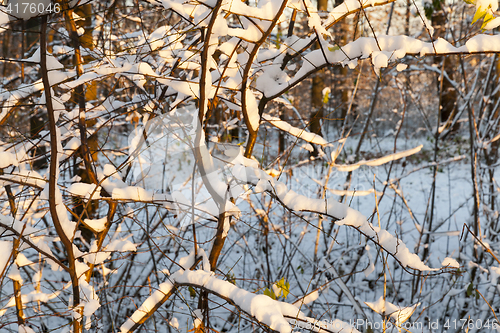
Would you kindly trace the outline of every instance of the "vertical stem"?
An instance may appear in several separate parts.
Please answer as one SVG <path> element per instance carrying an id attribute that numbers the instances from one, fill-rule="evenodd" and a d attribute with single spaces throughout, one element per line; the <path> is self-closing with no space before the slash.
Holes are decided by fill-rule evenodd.
<path id="1" fill-rule="evenodd" d="M 422 261 L 424 261 L 428 258 L 430 243 L 430 235 L 432 231 L 433 217 L 434 216 L 435 200 L 436 182 L 438 167 L 438 158 L 439 144 L 440 134 L 441 114 L 442 110 L 441 105 L 441 99 L 443 98 L 444 80 L 444 72 L 445 68 L 444 63 L 445 60 L 443 59 L 440 78 L 440 89 L 438 109 L 438 114 L 436 127 L 436 131 L 434 137 L 435 142 L 434 153 L 434 162 L 435 164 L 433 168 L 433 181 L 431 187 L 431 207 L 430 212 L 427 219 L 428 221 L 428 233 L 424 242 L 424 248 L 423 252 Z M 421 234 L 424 232 L 425 223 L 422 227 Z"/>
<path id="2" fill-rule="evenodd" d="M 208 72 L 210 68 L 211 54 L 209 54 L 212 30 L 219 14 L 220 9 L 223 3 L 223 0 L 218 0 L 215 6 L 212 10 L 210 20 L 207 27 L 204 31 L 204 39 L 201 54 L 200 89 L 199 100 L 198 127 L 196 131 L 196 135 L 194 151 L 197 165 L 204 183 L 212 198 L 219 207 L 219 215 L 217 223 L 217 229 L 214 242 L 209 257 L 211 269 L 215 271 L 218 259 L 225 241 L 225 237 L 223 233 L 225 220 L 226 216 L 225 211 L 225 199 L 221 197 L 213 187 L 208 178 L 208 173 L 205 167 L 201 149 L 202 141 L 205 139 L 203 133 L 203 123 L 208 110 L 209 97 L 207 93 L 211 89 L 212 80 L 206 80 L 211 77 Z M 209 328 L 208 293 L 202 290 L 197 307 L 203 310 L 205 322 L 205 327 Z M 193 222 L 193 234 L 195 238 L 196 230 Z M 197 252 L 197 245 L 195 240 L 195 251 Z M 192 204 L 194 206 L 194 196 Z M 209 151 L 205 152 L 209 155 Z"/>
<path id="3" fill-rule="evenodd" d="M 288 0 L 283 0 L 280 7 L 266 32 L 262 36 L 260 40 L 255 43 L 251 49 L 247 62 L 242 74 L 241 91 L 241 107 L 248 133 L 248 137 L 247 144 L 244 155 L 246 158 L 250 158 L 257 139 L 258 127 L 256 129 L 252 128 L 250 120 L 249 111 L 247 107 L 247 89 L 249 89 L 248 81 L 253 62 L 261 46 L 266 40 L 273 30 L 286 7 Z M 260 103 L 259 108 L 259 117 L 262 110 L 260 106 L 265 104 Z"/>
<path id="4" fill-rule="evenodd" d="M 18 325 L 24 325 L 25 322 L 22 303 L 21 284 L 19 281 L 13 279 L 13 285 L 15 301 L 17 320 L 18 318 Z M 10 185 L 6 185 L 5 187 L 9 202 L 11 213 L 14 220 L 17 213 L 17 208 L 15 204 L 15 201 Z M 16 265 L 15 261 L 19 252 L 18 249 L 19 248 L 21 235 L 19 237 L 14 239 L 13 245 L 12 256 L 15 266 Z M 0 169 L 0 175 L 3 174 L 3 169 Z M 24 227 L 22 232 L 24 232 Z"/>
<path id="5" fill-rule="evenodd" d="M 477 180 L 477 154 L 475 144 L 477 130 L 475 127 L 475 120 L 474 111 L 470 104 L 470 98 L 466 101 L 468 110 L 469 124 L 470 145 L 471 153 L 470 151 L 471 174 L 473 185 L 474 211 L 473 209 L 474 219 L 474 232 L 480 240 L 482 238 L 482 234 L 480 224 L 479 209 L 480 205 L 479 190 Z M 464 66 L 462 57 L 460 55 L 460 63 L 462 71 L 464 86 L 466 94 L 467 92 L 467 80 L 465 74 Z M 478 254 L 476 249 L 474 249 L 474 252 L 476 259 Z"/>
<path id="6" fill-rule="evenodd" d="M 80 298 L 79 283 L 76 271 L 75 263 L 76 263 L 71 240 L 67 237 L 60 222 L 56 206 L 56 195 L 58 172 L 58 143 L 56 122 L 52 102 L 51 89 L 48 75 L 47 62 L 47 48 L 46 41 L 47 17 L 45 14 L 42 18 L 40 41 L 40 63 L 42 79 L 45 93 L 46 105 L 48 113 L 49 123 L 51 156 L 49 170 L 49 210 L 56 230 L 64 246 L 68 261 L 69 272 L 72 284 L 73 300 L 72 307 L 77 311 L 76 307 L 80 304 Z M 82 328 L 80 324 L 81 317 L 73 321 L 73 332 L 80 333 Z"/>
<path id="7" fill-rule="evenodd" d="M 13 280 L 14 295 L 15 299 L 16 313 L 18 321 L 18 325 L 20 326 L 25 324 L 25 317 L 23 311 L 22 299 L 21 288 L 21 283 L 13 278 Z M 21 236 L 20 236 L 14 240 L 13 245 L 13 249 L 12 256 L 14 260 L 15 261 L 19 252 L 18 251 Z M 15 262 L 13 265 L 17 265 Z"/>
<path id="8" fill-rule="evenodd" d="M 25 55 L 25 42 L 26 24 L 24 20 L 23 19 L 21 23 L 22 25 L 21 44 L 21 59 L 23 59 Z M 21 83 L 24 83 L 25 79 L 25 66 L 24 62 L 21 62 Z M 6 56 L 5 53 L 4 56 Z"/>
<path id="9" fill-rule="evenodd" d="M 9 51 L 9 47 L 11 39 L 12 29 L 12 23 L 9 23 L 9 29 L 3 32 L 2 51 L 2 57 L 7 57 L 7 55 Z M 7 77 L 7 62 L 3 62 L 2 67 L 2 73 L 3 77 Z M 23 55 L 19 55 L 22 57 L 23 59 Z"/>
<path id="10" fill-rule="evenodd" d="M 211 251 L 208 258 L 210 263 L 211 269 L 215 271 L 219 257 L 223 247 L 225 239 L 224 232 L 225 219 L 227 218 L 225 212 L 221 212 L 219 216 L 215 238 Z"/>
<path id="11" fill-rule="evenodd" d="M 285 146 L 285 135 L 283 131 L 279 131 L 279 154 L 284 154 L 286 149 Z M 286 119 L 285 114 L 285 108 L 280 105 L 279 108 L 279 118 L 283 121 L 287 120 Z"/>
<path id="12" fill-rule="evenodd" d="M 86 105 L 84 84 L 80 84 L 75 89 L 75 93 L 78 99 L 79 111 L 79 125 L 81 145 L 80 144 L 81 155 L 85 165 L 90 181 L 95 184 L 98 184 L 97 178 L 92 168 L 89 147 L 87 143 L 86 118 Z M 73 18 L 73 10 L 70 9 L 67 1 L 62 1 L 62 8 L 64 13 L 66 28 L 70 36 L 72 44 L 75 54 L 73 60 L 76 69 L 77 77 L 83 76 L 83 61 L 80 48 L 80 42 L 77 30 L 76 24 Z"/>

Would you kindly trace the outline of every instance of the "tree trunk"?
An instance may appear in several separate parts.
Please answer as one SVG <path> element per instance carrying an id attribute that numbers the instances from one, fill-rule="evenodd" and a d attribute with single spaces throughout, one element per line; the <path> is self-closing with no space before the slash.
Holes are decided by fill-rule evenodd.
<path id="1" fill-rule="evenodd" d="M 321 121 L 324 117 L 323 89 L 325 88 L 325 70 L 323 69 L 313 75 L 312 79 L 311 100 L 311 116 L 309 125 L 311 132 L 322 136 Z M 328 2 L 325 0 L 318 0 L 317 7 L 319 11 L 326 11 Z M 318 151 L 315 146 L 312 155 L 317 157 Z M 316 48 L 319 48 L 319 44 L 316 44 Z"/>
<path id="2" fill-rule="evenodd" d="M 455 67 L 458 62 L 455 56 L 445 56 L 443 62 L 443 57 L 435 57 L 435 64 L 444 65 L 444 72 L 448 74 L 449 80 L 445 76 L 443 79 L 442 90 L 440 92 L 441 82 L 437 82 L 440 93 L 440 119 L 441 123 L 447 123 L 446 127 L 450 127 L 456 110 L 457 93 L 450 80 L 453 80 L 453 74 L 456 69 Z M 447 18 L 445 10 L 443 8 L 443 1 L 434 2 L 434 8 L 431 19 L 432 21 L 432 25 L 435 29 L 433 38 L 436 39 L 440 37 L 445 39 Z M 458 125 L 454 126 L 453 130 L 458 130 Z"/>
<path id="3" fill-rule="evenodd" d="M 23 31 L 22 32 L 22 45 L 21 58 L 25 58 L 29 56 L 35 45 L 39 43 L 41 19 L 38 17 L 34 17 L 25 22 L 22 22 Z M 40 132 L 45 129 L 45 125 L 47 121 L 46 115 L 43 111 L 43 109 L 37 108 L 33 108 L 30 113 L 30 137 L 35 142 L 38 140 Z M 43 157 L 46 153 L 46 147 L 41 145 L 36 145 L 31 152 L 34 159 L 33 163 L 33 167 L 35 170 L 45 168 L 47 164 L 47 159 Z M 22 68 L 21 80 L 26 84 L 26 79 L 24 75 L 24 68 Z"/>
<path id="4" fill-rule="evenodd" d="M 98 142 L 96 133 L 87 137 L 87 128 L 95 125 L 96 120 L 92 119 L 86 119 L 86 102 L 97 98 L 97 90 L 96 81 L 92 81 L 92 83 L 76 87 L 73 93 L 73 102 L 79 106 L 80 119 L 79 124 L 81 140 L 81 148 L 77 157 L 81 158 L 83 162 L 75 165 L 75 174 L 81 178 L 80 182 L 87 183 L 98 183 L 91 163 L 97 161 Z M 92 60 L 92 56 L 81 56 L 80 46 L 81 47 L 93 50 L 93 41 L 92 4 L 87 4 L 78 7 L 74 10 L 77 15 L 84 19 L 74 22 L 71 9 L 67 9 L 69 15 L 65 15 L 67 29 L 71 39 L 75 52 L 73 62 L 79 76 L 83 75 L 83 69 L 82 65 Z M 92 219 L 97 211 L 98 205 L 96 201 L 85 202 L 78 198 L 74 198 L 74 212 L 77 217 Z M 80 222 L 79 227 L 85 240 L 89 242 L 93 235 L 92 231 L 84 226 Z M 76 31 L 79 28 L 84 28 L 84 33 L 79 37 Z"/>

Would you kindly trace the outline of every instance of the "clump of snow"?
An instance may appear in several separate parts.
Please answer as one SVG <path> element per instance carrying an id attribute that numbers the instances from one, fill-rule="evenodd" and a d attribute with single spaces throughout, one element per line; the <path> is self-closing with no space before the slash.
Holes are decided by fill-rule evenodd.
<path id="1" fill-rule="evenodd" d="M 286 122 L 279 119 L 279 118 L 275 117 L 265 114 L 263 114 L 262 118 L 267 121 L 274 126 L 285 132 L 289 133 L 291 135 L 301 139 L 307 142 L 324 146 L 329 143 L 322 137 L 316 134 L 309 132 L 304 129 L 300 129 L 292 126 Z"/>
<path id="2" fill-rule="evenodd" d="M 257 102 L 254 94 L 250 89 L 246 89 L 248 90 L 245 90 L 246 98 L 246 103 L 247 103 L 246 107 L 251 128 L 255 131 L 258 129 L 260 122 L 260 115 L 259 117 Z"/>
<path id="3" fill-rule="evenodd" d="M 193 326 L 194 324 L 194 328 L 196 328 L 200 326 L 203 322 L 203 317 L 201 309 L 197 309 L 193 311 L 193 315 L 195 316 Z"/>
<path id="4" fill-rule="evenodd" d="M 365 161 L 361 161 L 357 163 L 348 165 L 335 165 L 336 169 L 340 171 L 352 171 L 358 169 L 361 165 L 374 166 L 379 166 L 386 163 L 406 157 L 410 156 L 417 153 L 422 149 L 423 145 L 420 145 L 415 148 L 400 152 L 387 155 L 383 157 L 376 159 Z"/>
<path id="5" fill-rule="evenodd" d="M 141 306 L 133 313 L 131 317 L 126 320 L 124 324 L 120 327 L 121 333 L 129 332 L 132 327 L 137 323 L 141 322 L 144 317 L 148 316 L 148 313 L 152 311 L 158 303 L 161 303 L 164 298 L 168 297 L 174 285 L 171 281 L 167 281 L 161 284 L 160 284 L 157 290 L 143 302 Z"/>
<path id="6" fill-rule="evenodd" d="M 400 63 L 400 65 L 399 63 L 396 67 L 397 71 L 403 71 L 407 69 L 408 65 Z"/>
<path id="7" fill-rule="evenodd" d="M 260 91 L 265 91 L 270 88 L 276 84 L 285 84 L 289 79 L 288 75 L 283 71 L 281 70 L 280 66 L 276 64 L 273 64 L 265 67 L 263 73 L 257 78 L 256 83 L 256 88 Z"/>
<path id="8" fill-rule="evenodd" d="M 487 35 L 481 34 L 473 37 L 468 40 L 465 44 L 468 52 L 478 52 L 493 51 L 497 52 L 500 51 L 500 35 Z"/>
<path id="9" fill-rule="evenodd" d="M 87 199 L 99 199 L 100 197 L 100 187 L 98 187 L 94 184 L 82 183 L 72 183 L 68 189 L 68 192 L 75 196 L 79 196 L 84 198 Z"/>
<path id="10" fill-rule="evenodd" d="M 188 270 L 194 265 L 195 261 L 196 261 L 194 248 L 190 251 L 189 255 L 184 257 L 180 258 L 179 263 L 180 266 L 187 270 Z"/>
<path id="11" fill-rule="evenodd" d="M 304 304 L 305 305 L 306 305 L 313 302 L 319 298 L 319 294 L 318 290 L 316 290 L 308 294 L 304 297 L 300 299 L 293 303 L 293 305 L 299 307 Z"/>
<path id="12" fill-rule="evenodd" d="M 104 218 L 96 219 L 84 219 L 83 222 L 84 224 L 95 232 L 101 232 L 105 230 L 106 229 L 107 217 L 102 217 Z"/>
<path id="13" fill-rule="evenodd" d="M 137 186 L 129 186 L 124 188 L 114 188 L 112 191 L 112 198 L 118 200 L 123 200 L 144 201 L 153 201 L 153 192 L 145 190 L 144 188 Z"/>
<path id="14" fill-rule="evenodd" d="M 87 283 L 83 275 L 79 280 L 80 294 L 81 302 L 79 306 L 83 306 L 83 314 L 86 318 L 85 325 L 85 329 L 90 329 L 92 322 L 91 317 L 100 306 L 100 301 L 93 287 Z"/>
<path id="15" fill-rule="evenodd" d="M 10 258 L 10 254 L 12 253 L 13 246 L 12 242 L 8 241 L 0 241 L 0 253 L 4 254 L 0 257 L 0 273 L 3 272 L 8 264 Z"/>
<path id="16" fill-rule="evenodd" d="M 497 282 L 498 278 L 500 275 L 500 267 L 496 267 L 492 266 L 489 268 L 490 272 L 490 281 L 492 285 L 496 287 L 497 286 Z"/>
<path id="17" fill-rule="evenodd" d="M 15 263 L 20 267 L 31 265 L 35 264 L 30 260 L 22 253 L 18 253 L 15 260 Z M 0 272 L 1 270 L 1 263 L 0 265 Z M 2 252 L 0 253 L 4 253 L 6 252 Z"/>
<path id="18" fill-rule="evenodd" d="M 365 302 L 372 310 L 382 315 L 387 315 L 391 317 L 395 322 L 399 326 L 407 320 L 408 320 L 413 313 L 420 304 L 420 303 L 411 306 L 405 307 L 400 307 L 393 304 L 386 300 L 385 301 L 383 295 L 375 302 Z"/>
<path id="19" fill-rule="evenodd" d="M 16 166 L 20 165 L 19 164 L 18 159 L 17 159 L 15 154 L 3 151 L 0 151 L 0 169 L 2 169 L 7 167 L 11 165 Z"/>
<path id="20" fill-rule="evenodd" d="M 498 9 L 498 1 L 496 0 L 475 0 L 475 4 L 477 8 L 481 8 L 485 9 L 489 8 L 493 11 L 497 11 Z"/>
<path id="21" fill-rule="evenodd" d="M 114 177 L 120 179 L 121 179 L 120 174 L 120 173 L 114 166 L 110 164 L 106 164 L 103 168 L 103 174 L 108 177 Z"/>
<path id="22" fill-rule="evenodd" d="M 374 70 L 378 77 L 379 75 L 380 77 L 380 68 L 385 67 L 387 67 L 389 58 L 391 56 L 390 52 L 378 51 L 374 51 L 372 54 L 372 63 L 374 67 Z"/>
<path id="23" fill-rule="evenodd" d="M 457 268 L 461 267 L 460 266 L 459 264 L 455 259 L 447 257 L 442 261 L 441 265 L 444 267 Z"/>
<path id="24" fill-rule="evenodd" d="M 274 300 L 268 296 L 255 294 L 249 292 L 236 286 L 230 282 L 219 279 L 213 273 L 202 270 L 193 271 L 187 270 L 180 270 L 169 277 L 169 281 L 162 283 L 159 287 L 121 327 L 121 333 L 128 332 L 133 325 L 142 321 L 155 306 L 162 303 L 169 295 L 174 285 L 186 285 L 198 287 L 202 287 L 210 292 L 230 301 L 244 311 L 272 329 L 281 333 L 289 333 L 293 331 L 287 320 L 298 319 L 314 323 L 314 319 L 306 317 L 297 307 L 291 304 Z M 346 332 L 357 333 L 358 331 L 346 323 L 340 321 L 334 323 L 337 331 Z"/>
<path id="25" fill-rule="evenodd" d="M 16 281 L 20 283 L 21 284 L 23 284 L 23 280 L 20 274 L 20 272 L 17 266 L 18 265 L 11 265 L 11 267 L 8 275 L 6 276 L 9 278 L 14 281 Z"/>
<path id="26" fill-rule="evenodd" d="M 24 325 L 19 325 L 19 329 L 18 332 L 21 333 L 35 333 L 35 331 L 29 327 Z"/>
<path id="27" fill-rule="evenodd" d="M 180 266 L 187 270 L 191 269 L 191 267 L 195 264 L 196 260 L 195 255 L 195 250 L 193 246 L 188 256 L 182 257 L 179 261 Z M 197 248 L 197 252 L 198 256 L 202 258 L 202 266 L 204 270 L 209 271 L 211 270 L 210 264 L 206 253 L 203 248 Z"/>
<path id="28" fill-rule="evenodd" d="M 87 271 L 88 271 L 90 267 L 86 264 L 77 260 L 75 260 L 75 268 L 77 276 L 80 277 Z"/>
<path id="29" fill-rule="evenodd" d="M 176 317 L 171 317 L 173 318 L 169 321 L 169 325 L 170 325 L 176 329 L 180 328 L 179 327 L 179 323 Z"/>
<path id="30" fill-rule="evenodd" d="M 383 193 L 382 192 L 374 190 L 373 188 L 366 190 L 345 190 L 329 189 L 327 190 L 333 194 L 340 196 L 354 197 L 361 196 L 366 196 L 374 193 L 378 196 L 379 196 Z"/>

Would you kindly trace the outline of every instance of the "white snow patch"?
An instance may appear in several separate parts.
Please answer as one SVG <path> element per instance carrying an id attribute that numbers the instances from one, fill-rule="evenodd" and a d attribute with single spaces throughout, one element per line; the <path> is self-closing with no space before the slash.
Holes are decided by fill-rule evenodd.
<path id="1" fill-rule="evenodd" d="M 271 116 L 266 114 L 263 114 L 262 118 L 267 121 L 272 125 L 291 135 L 301 139 L 307 142 L 324 146 L 329 143 L 322 137 L 316 134 L 309 132 L 304 129 L 297 128 L 292 126 L 286 122 L 276 117 Z"/>
<path id="2" fill-rule="evenodd" d="M 19 333 L 35 333 L 35 331 L 29 327 L 24 325 L 19 325 L 18 330 Z"/>
<path id="3" fill-rule="evenodd" d="M 304 297 L 300 299 L 293 303 L 293 305 L 299 307 L 303 304 L 305 305 L 313 302 L 319 298 L 319 294 L 318 290 L 316 290 L 308 294 Z"/>
<path id="4" fill-rule="evenodd" d="M 402 71 L 406 69 L 407 69 L 408 65 L 400 63 L 400 65 L 399 63 L 396 67 L 397 71 Z"/>
<path id="5" fill-rule="evenodd" d="M 68 189 L 68 192 L 75 196 L 79 196 L 84 198 L 87 199 L 99 199 L 100 197 L 100 187 L 98 187 L 94 184 L 82 183 L 72 183 Z"/>
<path id="6" fill-rule="evenodd" d="M 384 299 L 382 295 L 376 302 L 365 302 L 365 304 L 369 306 L 372 310 L 382 315 L 389 315 L 395 322 L 399 326 L 407 320 L 410 319 L 409 318 L 420 304 L 420 303 L 411 306 L 403 307 L 397 306 Z"/>
<path id="7" fill-rule="evenodd" d="M 101 232 L 105 230 L 106 229 L 107 217 L 102 217 L 104 218 L 96 219 L 84 219 L 83 222 L 84 224 L 95 232 Z"/>
<path id="8" fill-rule="evenodd" d="M 344 172 L 353 171 L 357 169 L 362 165 L 371 166 L 379 166 L 383 164 L 409 156 L 419 152 L 422 149 L 423 145 L 419 145 L 418 147 L 404 151 L 387 155 L 383 157 L 376 159 L 365 161 L 361 161 L 357 163 L 348 165 L 334 165 L 337 170 Z"/>
<path id="9" fill-rule="evenodd" d="M 32 261 L 27 258 L 26 257 L 23 253 L 18 253 L 16 257 L 15 263 L 20 267 L 26 266 L 34 264 Z M 4 253 L 6 252 L 2 252 L 0 249 L 0 253 Z M 1 270 L 1 262 L 0 264 L 0 272 Z"/>

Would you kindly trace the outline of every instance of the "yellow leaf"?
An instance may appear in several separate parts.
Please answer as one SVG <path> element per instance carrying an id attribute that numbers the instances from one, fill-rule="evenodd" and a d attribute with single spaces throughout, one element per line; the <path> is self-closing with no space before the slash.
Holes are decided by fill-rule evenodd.
<path id="1" fill-rule="evenodd" d="M 487 12 L 484 17 L 483 20 L 486 23 L 494 19 L 494 16 L 489 12 Z"/>
<path id="2" fill-rule="evenodd" d="M 483 9 L 482 7 L 478 7 L 472 21 L 472 25 L 473 24 L 478 20 L 487 14 L 487 9 Z"/>
<path id="3" fill-rule="evenodd" d="M 281 295 L 285 298 L 288 296 L 290 288 L 290 285 L 288 281 L 287 282 L 283 276 L 276 284 L 280 290 L 280 295 Z"/>
<path id="4" fill-rule="evenodd" d="M 487 12 L 484 17 L 483 19 L 483 23 L 481 27 L 481 29 L 485 29 L 484 28 L 487 24 L 489 22 L 494 19 L 494 16 L 489 12 Z"/>
<path id="5" fill-rule="evenodd" d="M 267 288 L 265 288 L 264 293 L 264 295 L 268 296 L 273 299 L 276 300 L 277 297 L 276 296 L 274 292 L 275 291 L 270 290 Z"/>

